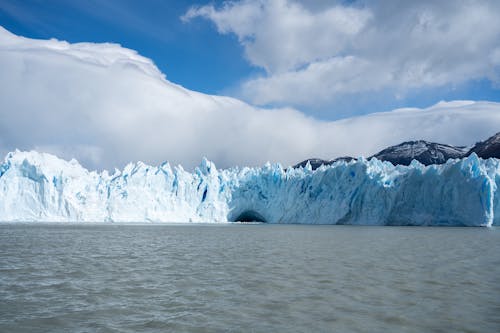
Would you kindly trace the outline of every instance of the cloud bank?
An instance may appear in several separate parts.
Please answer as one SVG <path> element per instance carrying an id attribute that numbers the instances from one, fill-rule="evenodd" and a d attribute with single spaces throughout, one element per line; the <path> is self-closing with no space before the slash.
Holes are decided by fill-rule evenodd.
<path id="1" fill-rule="evenodd" d="M 500 74 L 500 2 L 495 0 L 457 1 L 395 1 L 391 0 L 375 1 L 333 2 L 312 6 L 310 1 L 278 0 L 242 0 L 226 2 L 221 6 L 208 5 L 190 8 L 181 18 L 185 23 L 199 17 L 212 21 L 220 34 L 235 34 L 244 49 L 245 56 L 252 65 L 263 68 L 267 75 L 246 80 L 239 89 L 239 95 L 255 104 L 264 105 L 286 105 L 312 107 L 329 106 L 340 99 L 367 93 L 388 93 L 394 96 L 402 96 L 415 89 L 432 88 L 459 85 L 471 80 L 486 79 L 498 85 Z"/>
<path id="2" fill-rule="evenodd" d="M 342 155 L 369 155 L 388 145 L 396 144 L 404 140 L 420 138 L 453 144 L 466 145 L 488 137 L 500 129 L 500 104 L 484 102 L 464 102 L 442 103 L 427 109 L 406 109 L 331 122 L 318 121 L 294 109 L 265 109 L 253 107 L 233 98 L 207 95 L 191 91 L 168 81 L 151 60 L 143 57 L 136 52 L 116 44 L 71 43 L 55 40 L 37 40 L 19 37 L 0 27 L 0 67 L 2 75 L 0 82 L 0 153 L 4 154 L 17 148 L 24 150 L 34 149 L 55 154 L 66 159 L 74 157 L 90 168 L 106 168 L 121 167 L 130 161 L 141 160 L 152 165 L 166 160 L 192 168 L 205 156 L 221 167 L 240 165 L 261 165 L 267 161 L 280 162 L 287 166 L 309 157 L 331 158 Z"/>

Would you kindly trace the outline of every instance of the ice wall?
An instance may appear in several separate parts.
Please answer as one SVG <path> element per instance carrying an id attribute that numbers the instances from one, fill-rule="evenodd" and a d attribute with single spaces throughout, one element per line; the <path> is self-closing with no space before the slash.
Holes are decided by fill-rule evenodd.
<path id="1" fill-rule="evenodd" d="M 475 226 L 500 224 L 500 205 L 497 190 L 500 179 L 500 161 L 495 159 L 481 160 L 476 155 L 460 160 L 450 160 L 444 165 L 425 166 L 415 161 L 409 166 L 396 166 L 375 159 L 336 163 L 313 171 L 309 168 L 284 169 L 279 165 L 266 165 L 260 168 L 217 170 L 214 164 L 204 159 L 192 173 L 165 163 L 155 168 L 140 162 L 127 165 L 123 170 L 112 173 L 88 171 L 73 160 L 68 162 L 49 154 L 16 151 L 7 155 L 4 163 L 0 165 L 0 221 L 40 221 L 203 222 L 221 222 L 255 219 L 270 223 L 393 225 L 446 225 Z"/>

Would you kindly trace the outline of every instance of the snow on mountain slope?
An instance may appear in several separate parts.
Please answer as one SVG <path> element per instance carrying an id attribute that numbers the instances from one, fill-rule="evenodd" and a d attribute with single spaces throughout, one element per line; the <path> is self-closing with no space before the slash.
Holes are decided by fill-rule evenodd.
<path id="1" fill-rule="evenodd" d="M 443 164 L 449 159 L 454 159 L 466 157 L 474 153 L 483 159 L 494 158 L 500 158 L 500 133 L 498 133 L 484 141 L 476 143 L 472 148 L 451 146 L 449 145 L 421 140 L 404 142 L 384 149 L 371 157 L 377 158 L 378 160 L 390 162 L 395 165 L 409 165 L 414 159 L 425 165 L 438 164 Z M 294 165 L 294 168 L 301 167 L 306 167 L 308 163 L 314 171 L 322 165 L 330 165 L 341 160 L 348 162 L 355 158 L 349 157 L 340 157 L 329 161 L 316 158 L 311 158 Z"/>
<path id="2" fill-rule="evenodd" d="M 482 158 L 500 158 L 500 132 L 482 142 L 476 143 L 469 152 L 468 154 L 475 153 Z"/>
<path id="3" fill-rule="evenodd" d="M 143 163 L 128 164 L 124 169 L 113 174 L 90 172 L 73 160 L 68 162 L 47 154 L 17 151 L 7 155 L 4 163 L 0 165 L 0 221 L 100 221 L 217 222 L 258 220 L 270 223 L 398 225 L 500 225 L 500 207 L 498 187 L 500 183 L 500 159 L 481 160 L 474 154 L 462 160 L 450 160 L 445 164 L 426 167 L 415 161 L 409 166 L 397 166 L 375 159 L 346 162 L 340 161 L 313 171 L 309 168 L 284 169 L 279 165 L 267 164 L 263 167 L 219 170 L 206 159 L 192 173 L 166 163 L 154 168 Z"/>
<path id="4" fill-rule="evenodd" d="M 2 77 L 0 83 L 0 155 L 15 149 L 47 151 L 67 159 L 76 158 L 85 166 L 94 169 L 122 167 L 130 160 L 142 160 L 150 164 L 158 164 L 167 159 L 173 163 L 180 163 L 191 169 L 198 163 L 200 156 L 206 156 L 223 167 L 238 165 L 261 165 L 267 161 L 279 162 L 288 166 L 312 156 L 329 159 L 340 156 L 370 156 L 385 147 L 405 141 L 420 139 L 457 145 L 464 145 L 484 139 L 497 132 L 500 127 L 500 104 L 485 102 L 443 102 L 426 109 L 404 109 L 335 121 L 319 121 L 293 109 L 258 109 L 233 98 L 208 95 L 192 91 L 168 81 L 151 60 L 117 44 L 71 43 L 55 40 L 38 40 L 20 37 L 0 28 L 0 65 Z"/>
<path id="5" fill-rule="evenodd" d="M 422 140 L 412 141 L 402 143 L 398 145 L 387 148 L 372 156 L 380 160 L 392 162 L 392 164 L 409 165 L 414 159 L 425 165 L 436 164 L 443 164 L 449 159 L 459 158 L 463 157 L 468 150 L 466 147 L 456 147 L 437 143 L 429 142 Z"/>
<path id="6" fill-rule="evenodd" d="M 317 169 L 323 165 L 327 166 L 339 161 L 342 161 L 349 162 L 355 159 L 355 158 L 347 156 L 341 156 L 343 157 L 338 157 L 332 160 L 326 160 L 315 158 L 310 158 L 303 161 L 294 165 L 293 167 L 296 168 L 303 167 L 301 168 L 307 167 L 308 163 L 313 171 Z"/>

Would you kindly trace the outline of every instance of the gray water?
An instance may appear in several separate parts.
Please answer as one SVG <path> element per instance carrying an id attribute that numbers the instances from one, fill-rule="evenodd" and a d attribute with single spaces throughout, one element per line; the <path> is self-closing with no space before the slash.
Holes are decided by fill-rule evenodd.
<path id="1" fill-rule="evenodd" d="M 0 332 L 500 332 L 500 229 L 490 228 L 361 227 L 339 226 L 259 225 L 181 225 L 45 224 L 0 224 Z"/>

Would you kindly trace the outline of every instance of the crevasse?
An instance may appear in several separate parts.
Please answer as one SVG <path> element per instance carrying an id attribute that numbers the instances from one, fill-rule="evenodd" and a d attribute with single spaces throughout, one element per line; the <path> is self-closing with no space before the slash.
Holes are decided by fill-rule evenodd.
<path id="1" fill-rule="evenodd" d="M 497 159 L 482 160 L 474 154 L 462 160 L 449 160 L 445 165 L 433 165 L 426 167 L 414 160 L 410 166 L 397 166 L 375 159 L 346 162 L 340 161 L 330 166 L 324 166 L 312 172 L 311 168 L 285 169 L 278 164 L 268 164 L 259 168 L 239 168 L 218 170 L 213 163 L 205 159 L 192 173 L 180 167 L 172 167 L 168 162 L 154 168 L 141 162 L 128 164 L 122 171 L 117 170 L 111 175 L 106 171 L 101 173 L 86 170 L 75 160 L 65 161 L 46 153 L 16 151 L 8 154 L 0 168 L 0 221 L 54 221 L 185 222 L 222 222 L 255 220 L 270 223 L 391 225 L 430 225 L 487 226 L 500 224 L 498 185 L 500 181 L 500 165 Z"/>

